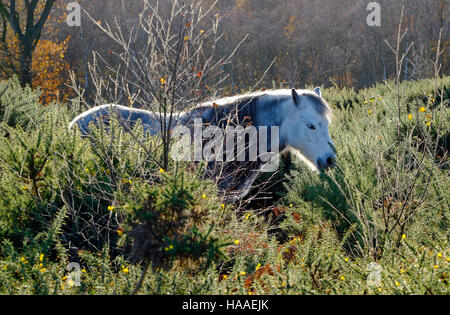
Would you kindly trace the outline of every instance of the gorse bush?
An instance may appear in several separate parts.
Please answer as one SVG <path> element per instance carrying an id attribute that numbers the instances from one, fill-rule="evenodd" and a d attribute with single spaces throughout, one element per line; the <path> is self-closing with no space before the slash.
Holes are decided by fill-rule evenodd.
<path id="1" fill-rule="evenodd" d="M 41 121 L 41 117 L 46 108 L 40 106 L 39 99 L 41 92 L 39 91 L 34 91 L 29 87 L 22 89 L 18 80 L 17 77 L 13 77 L 12 79 L 0 82 L 0 122 L 12 127 L 19 126 L 25 128 L 29 127 L 30 123 L 34 123 L 34 126 Z M 0 127 L 0 131 L 2 131 L 2 127 Z"/>
<path id="2" fill-rule="evenodd" d="M 211 191 L 212 183 L 201 182 L 200 172 L 192 176 L 177 168 L 172 176 L 161 169 L 162 184 L 157 185 L 140 187 L 137 191 L 136 200 L 132 200 L 124 206 L 126 218 L 126 224 L 122 228 L 133 240 L 131 259 L 136 260 L 148 260 L 155 269 L 169 269 L 177 258 L 186 268 L 190 264 L 194 264 L 193 268 L 205 258 L 206 266 L 219 259 L 225 257 L 221 250 L 226 244 L 221 242 L 211 234 L 218 220 L 213 215 L 225 211 L 225 207 L 218 203 L 218 198 L 211 198 L 216 194 Z"/>
<path id="3" fill-rule="evenodd" d="M 443 100 L 438 107 L 432 95 L 443 92 L 442 88 L 432 92 L 419 83 L 415 86 L 411 83 L 406 83 L 400 88 L 412 93 L 422 91 L 429 100 L 427 104 L 407 103 L 408 95 L 400 99 L 402 105 L 399 118 L 396 107 L 391 105 L 396 103 L 396 93 L 387 94 L 385 86 L 379 91 L 375 89 L 361 91 L 359 99 L 367 99 L 359 105 L 350 109 L 336 111 L 336 118 L 332 130 L 332 136 L 339 153 L 338 168 L 326 175 L 310 176 L 305 170 L 293 173 L 291 181 L 287 184 L 289 201 L 300 204 L 311 203 L 314 209 L 320 209 L 325 217 L 332 220 L 343 238 L 351 230 L 351 235 L 347 240 L 348 250 L 357 255 L 368 253 L 374 257 L 379 257 L 383 251 L 398 247 L 404 234 L 408 234 L 408 227 L 415 225 L 421 216 L 434 214 L 433 223 L 435 228 L 440 230 L 441 239 L 445 241 L 448 231 L 448 215 L 442 215 L 450 210 L 446 201 L 449 190 L 448 167 L 448 150 L 443 139 L 448 136 L 449 117 L 448 108 L 448 100 Z M 446 84 L 448 80 L 444 79 L 438 86 Z"/>
<path id="4" fill-rule="evenodd" d="M 278 174 L 263 174 L 258 182 L 272 193 L 233 205 L 224 205 L 216 186 L 202 177 L 202 164 L 195 167 L 171 162 L 166 170 L 161 167 L 163 156 L 157 140 L 145 136 L 139 124 L 128 134 L 114 118 L 106 125 L 92 126 L 91 136 L 84 137 L 76 130 L 68 130 L 69 121 L 77 114 L 58 104 L 50 105 L 36 118 L 34 106 L 38 93 L 15 86 L 15 81 L 1 83 L 13 97 L 0 97 L 3 108 L 14 108 L 18 100 L 30 100 L 30 109 L 1 116 L 0 159 L 0 293 L 13 294 L 219 294 L 448 294 L 450 265 L 448 146 L 445 141 L 449 131 L 448 86 L 450 78 L 401 84 L 400 115 L 398 109 L 398 96 L 390 83 L 359 91 L 340 91 L 335 88 L 324 91 L 325 98 L 335 107 L 335 117 L 330 132 L 338 152 L 338 168 L 327 173 L 314 174 L 289 154 L 284 157 Z"/>
<path id="5" fill-rule="evenodd" d="M 137 179 L 148 179 L 151 171 L 157 169 L 139 146 L 123 131 L 116 133 L 118 125 L 111 124 L 109 131 L 98 129 L 94 130 L 94 136 L 88 139 L 83 139 L 78 132 L 68 130 L 69 113 L 61 109 L 55 109 L 45 116 L 43 122 L 34 129 L 29 130 L 3 125 L 8 137 L 1 137 L 0 144 L 3 153 L 0 159 L 2 173 L 0 179 L 2 190 L 0 197 L 1 212 L 0 231 L 2 238 L 9 238 L 20 243 L 25 232 L 44 227 L 51 222 L 56 211 L 65 205 L 68 210 L 68 217 L 64 227 L 66 240 L 73 246 L 81 248 L 100 249 L 106 244 L 117 239 L 116 228 L 120 221 L 120 215 L 112 215 L 108 208 L 120 203 L 119 194 L 125 196 L 129 191 L 131 181 Z"/>

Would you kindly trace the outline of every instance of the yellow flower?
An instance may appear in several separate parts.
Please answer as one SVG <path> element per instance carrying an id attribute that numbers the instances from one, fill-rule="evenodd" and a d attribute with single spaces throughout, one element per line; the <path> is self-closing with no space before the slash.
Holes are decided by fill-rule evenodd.
<path id="1" fill-rule="evenodd" d="M 75 286 L 75 282 L 71 279 L 70 278 L 67 282 L 67 284 L 70 288 L 71 287 Z"/>
<path id="2" fill-rule="evenodd" d="M 426 113 L 426 108 L 425 107 L 421 107 L 419 111 L 420 112 L 424 113 L 425 111 Z"/>
<path id="3" fill-rule="evenodd" d="M 166 82 L 167 81 L 163 78 L 160 79 L 161 85 L 164 85 Z"/>
<path id="4" fill-rule="evenodd" d="M 42 273 L 46 271 L 48 269 L 44 268 L 41 268 L 43 269 L 40 269 L 41 274 Z"/>
<path id="5" fill-rule="evenodd" d="M 129 272 L 129 269 L 123 266 L 122 267 L 122 272 L 127 273 Z"/>
<path id="6" fill-rule="evenodd" d="M 39 258 L 39 261 L 42 262 L 44 257 L 44 254 L 41 254 Z"/>
<path id="7" fill-rule="evenodd" d="M 258 263 L 255 269 L 258 270 L 260 269 L 261 265 L 262 264 Z"/>
<path id="8" fill-rule="evenodd" d="M 220 206 L 224 209 L 225 208 L 225 204 L 223 204 Z"/>
<path id="9" fill-rule="evenodd" d="M 250 291 L 249 290 L 248 295 L 253 295 L 253 293 L 254 292 Z"/>
<path id="10" fill-rule="evenodd" d="M 396 281 L 395 280 L 395 285 L 398 286 L 400 286 L 400 283 Z"/>
<path id="11" fill-rule="evenodd" d="M 162 174 L 166 172 L 165 171 L 162 167 L 160 170 L 161 175 Z"/>
<path id="12" fill-rule="evenodd" d="M 368 113 L 370 115 L 374 112 L 371 110 L 369 110 Z"/>
<path id="13" fill-rule="evenodd" d="M 223 275 L 223 278 L 222 276 L 223 280 L 227 280 L 228 276 L 227 275 Z"/>
<path id="14" fill-rule="evenodd" d="M 245 273 L 247 272 L 244 271 L 240 272 L 240 274 L 241 276 L 245 276 L 247 274 Z"/>
<path id="15" fill-rule="evenodd" d="M 240 241 L 239 240 L 235 240 L 234 243 L 235 245 L 239 245 L 240 243 Z"/>
<path id="16" fill-rule="evenodd" d="M 406 235 L 404 233 L 402 236 L 402 239 L 406 239 Z"/>
<path id="17" fill-rule="evenodd" d="M 204 32 L 204 30 L 200 30 L 200 34 L 203 34 Z"/>
<path id="18" fill-rule="evenodd" d="M 68 276 L 64 276 L 62 279 L 63 281 L 67 280 Z"/>
<path id="19" fill-rule="evenodd" d="M 437 256 L 438 258 L 442 258 L 442 253 L 438 253 Z"/>
<path id="20" fill-rule="evenodd" d="M 407 272 L 405 270 L 401 268 L 400 271 L 402 274 Z"/>
<path id="21" fill-rule="evenodd" d="M 112 206 L 108 206 L 108 210 L 111 211 L 115 210 L 114 209 L 114 206 L 110 205 Z"/>
<path id="22" fill-rule="evenodd" d="M 204 194 L 203 193 L 201 197 L 204 199 L 206 199 L 206 195 Z"/>
<path id="23" fill-rule="evenodd" d="M 434 268 L 434 269 L 438 269 L 439 267 L 439 265 L 435 265 Z"/>
<path id="24" fill-rule="evenodd" d="M 175 248 L 173 247 L 175 246 L 171 245 L 169 246 L 169 250 L 171 250 Z"/>
<path id="25" fill-rule="evenodd" d="M 81 271 L 82 273 L 86 273 L 86 269 L 84 267 Z"/>
<path id="26" fill-rule="evenodd" d="M 408 118 L 410 122 L 413 118 L 413 115 L 411 114 L 409 114 Z"/>
<path id="27" fill-rule="evenodd" d="M 28 190 L 28 187 L 24 185 L 23 187 L 22 185 L 22 190 Z"/>
<path id="28" fill-rule="evenodd" d="M 289 205 L 290 209 L 291 208 L 295 206 L 292 204 Z"/>
<path id="29" fill-rule="evenodd" d="M 121 237 L 123 234 L 123 230 L 119 229 L 117 231 L 118 236 Z"/>
<path id="30" fill-rule="evenodd" d="M 184 41 L 187 41 L 189 38 L 188 34 L 186 37 L 185 35 Z"/>
<path id="31" fill-rule="evenodd" d="M 344 281 L 345 279 L 345 277 L 343 276 L 341 276 L 340 280 Z"/>
<path id="32" fill-rule="evenodd" d="M 346 256 L 345 261 L 346 262 L 350 261 L 349 260 Z"/>

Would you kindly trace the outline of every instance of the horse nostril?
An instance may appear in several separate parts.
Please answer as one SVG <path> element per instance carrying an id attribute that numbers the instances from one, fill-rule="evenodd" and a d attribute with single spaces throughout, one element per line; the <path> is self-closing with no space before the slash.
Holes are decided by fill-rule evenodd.
<path id="1" fill-rule="evenodd" d="M 330 156 L 322 159 L 318 159 L 317 162 L 318 168 L 321 170 L 327 170 L 335 167 L 335 162 L 334 157 Z"/>
<path id="2" fill-rule="evenodd" d="M 333 166 L 334 164 L 334 160 L 330 157 L 328 157 L 326 161 L 328 166 Z"/>

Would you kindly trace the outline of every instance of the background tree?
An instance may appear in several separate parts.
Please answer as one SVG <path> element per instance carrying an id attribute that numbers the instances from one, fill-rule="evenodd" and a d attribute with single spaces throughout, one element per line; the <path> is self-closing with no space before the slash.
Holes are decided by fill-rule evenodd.
<path id="1" fill-rule="evenodd" d="M 3 23 L 3 34 L 6 33 L 8 24 L 17 36 L 20 49 L 20 60 L 19 79 L 22 86 L 28 85 L 32 86 L 33 81 L 32 67 L 33 53 L 40 39 L 44 26 L 56 0 L 48 0 L 44 1 L 34 0 L 24 0 L 17 4 L 15 0 L 6 1 L 2 0 L 0 3 L 0 13 Z M 24 10 L 19 10 L 21 5 Z"/>

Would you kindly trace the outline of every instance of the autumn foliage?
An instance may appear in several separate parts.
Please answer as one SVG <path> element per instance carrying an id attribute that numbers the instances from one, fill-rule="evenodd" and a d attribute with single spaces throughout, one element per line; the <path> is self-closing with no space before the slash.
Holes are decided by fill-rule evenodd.
<path id="1" fill-rule="evenodd" d="M 65 60 L 65 56 L 70 38 L 70 35 L 61 41 L 58 36 L 58 26 L 64 21 L 51 17 L 47 22 L 40 39 L 37 43 L 33 52 L 32 67 L 33 83 L 32 81 L 33 88 L 40 88 L 42 93 L 40 98 L 40 102 L 45 105 L 49 104 L 53 101 L 66 101 L 70 94 L 65 87 L 68 80 L 69 63 Z M 3 34 L 3 38 L 1 39 L 0 60 L 0 80 L 6 80 L 18 73 L 20 66 L 20 56 L 21 52 L 19 39 L 12 29 L 7 27 L 2 28 Z M 20 0 L 17 4 L 17 9 L 20 14 L 24 15 L 24 8 L 23 4 Z M 44 1 L 37 6 L 37 14 L 43 10 Z M 21 20 L 23 27 L 25 22 Z"/>
<path id="2" fill-rule="evenodd" d="M 59 43 L 49 40 L 41 40 L 38 45 L 34 53 L 32 68 L 34 73 L 33 80 L 33 86 L 38 86 L 42 89 L 41 102 L 44 104 L 48 104 L 55 100 L 66 102 L 68 95 L 65 91 L 65 84 L 68 77 L 69 65 L 64 59 L 70 37 L 67 38 L 67 39 Z"/>

